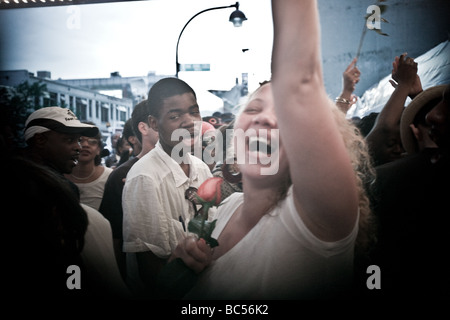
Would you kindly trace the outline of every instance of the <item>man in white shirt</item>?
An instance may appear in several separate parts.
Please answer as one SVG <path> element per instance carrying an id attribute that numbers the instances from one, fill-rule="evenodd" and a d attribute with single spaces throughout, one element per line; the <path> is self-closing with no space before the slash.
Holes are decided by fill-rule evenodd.
<path id="1" fill-rule="evenodd" d="M 195 122 L 201 123 L 202 119 L 199 110 L 195 93 L 191 87 L 183 81 L 176 78 L 166 78 L 159 81 L 150 89 L 148 97 L 149 115 L 149 124 L 159 135 L 159 140 L 155 148 L 147 154 L 129 170 L 123 192 L 122 203 L 124 216 L 123 221 L 123 234 L 124 238 L 123 251 L 127 253 L 127 283 L 135 290 L 135 294 L 156 298 L 158 293 L 154 289 L 157 274 L 169 257 L 181 238 L 187 235 L 187 226 L 189 221 L 195 214 L 194 207 L 185 196 L 186 190 L 191 187 L 198 188 L 204 180 L 212 176 L 209 167 L 200 159 L 190 154 L 199 138 L 197 130 L 194 130 Z M 172 135 L 175 130 L 184 130 L 189 136 L 172 141 Z M 178 149 L 179 143 L 187 148 Z"/>

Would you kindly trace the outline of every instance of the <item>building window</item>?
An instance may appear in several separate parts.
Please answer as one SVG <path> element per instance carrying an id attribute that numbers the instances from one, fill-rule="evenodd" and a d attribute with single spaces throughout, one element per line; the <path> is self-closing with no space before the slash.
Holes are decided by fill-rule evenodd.
<path id="1" fill-rule="evenodd" d="M 89 118 L 92 119 L 92 101 L 87 100 L 87 104 L 88 108 Z"/>
<path id="2" fill-rule="evenodd" d="M 100 116 L 100 103 L 99 101 L 95 101 L 95 108 L 96 118 L 98 119 Z"/>
<path id="3" fill-rule="evenodd" d="M 58 104 L 57 97 L 57 93 L 54 92 L 50 92 L 49 95 L 49 100 L 50 106 L 57 106 Z"/>
<path id="4" fill-rule="evenodd" d="M 109 117 L 108 116 L 109 112 L 109 108 L 108 108 L 104 106 L 102 106 L 101 109 L 101 121 L 104 122 L 108 122 Z"/>
<path id="5" fill-rule="evenodd" d="M 124 106 L 122 106 L 118 105 L 116 110 L 117 114 L 117 119 L 120 121 L 126 122 L 128 118 L 127 116 L 128 112 L 127 108 Z"/>
<path id="6" fill-rule="evenodd" d="M 74 102 L 74 98 L 71 96 L 69 96 L 69 108 L 73 111 L 77 110 L 75 108 Z"/>
<path id="7" fill-rule="evenodd" d="M 43 107 L 47 107 L 51 106 L 50 103 L 50 99 L 48 97 L 44 96 L 42 99 L 43 103 Z"/>
<path id="8" fill-rule="evenodd" d="M 63 108 L 67 108 L 68 106 L 66 102 L 66 96 L 64 94 L 60 94 L 59 106 Z"/>
<path id="9" fill-rule="evenodd" d="M 127 120 L 127 113 L 122 111 L 120 111 L 120 121 L 122 121 L 126 122 Z"/>
<path id="10" fill-rule="evenodd" d="M 82 121 L 87 120 L 87 100 L 85 99 L 80 98 L 76 98 L 76 103 L 77 117 Z"/>

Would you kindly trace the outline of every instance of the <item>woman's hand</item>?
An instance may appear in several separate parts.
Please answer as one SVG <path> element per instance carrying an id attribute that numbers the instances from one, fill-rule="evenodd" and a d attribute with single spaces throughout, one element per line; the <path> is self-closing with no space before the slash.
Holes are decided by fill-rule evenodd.
<path id="1" fill-rule="evenodd" d="M 203 238 L 197 239 L 192 236 L 186 238 L 180 242 L 174 251 L 170 260 L 177 258 L 181 258 L 185 264 L 197 274 L 204 270 L 211 263 L 212 259 L 212 249 L 206 242 Z"/>
<path id="2" fill-rule="evenodd" d="M 347 67 L 343 74 L 343 93 L 347 93 L 347 94 L 351 95 L 355 89 L 356 84 L 360 81 L 360 77 L 361 73 L 360 71 L 356 66 L 357 59 L 355 57 Z"/>

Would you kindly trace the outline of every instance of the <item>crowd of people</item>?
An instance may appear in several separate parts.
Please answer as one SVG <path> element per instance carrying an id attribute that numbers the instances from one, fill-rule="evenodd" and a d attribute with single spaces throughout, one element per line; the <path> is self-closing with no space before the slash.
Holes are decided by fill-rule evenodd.
<path id="1" fill-rule="evenodd" d="M 186 81 L 170 77 L 161 79 L 150 88 L 147 99 L 136 104 L 122 134 L 113 137 L 115 149 L 111 153 L 106 151 L 100 131 L 94 123 L 80 122 L 70 109 L 55 107 L 40 108 L 27 117 L 24 133 L 28 148 L 2 157 L 8 186 L 2 194 L 6 202 L 14 201 L 13 211 L 7 215 L 8 226 L 18 226 L 26 232 L 16 237 L 10 251 L 8 292 L 16 296 L 134 299 L 273 299 L 450 298 L 450 281 L 445 254 L 449 242 L 446 232 L 449 220 L 450 142 L 450 83 L 422 89 L 415 60 L 405 53 L 393 58 L 391 83 L 395 90 L 380 114 L 371 114 L 369 119 L 346 119 L 346 112 L 357 99 L 353 92 L 362 75 L 353 59 L 344 71 L 342 92 L 334 101 L 328 97 L 323 80 L 320 52 L 319 16 L 316 1 L 272 1 L 274 33 L 271 79 L 260 84 L 237 113 L 202 117 L 195 91 Z M 189 223 L 203 208 L 189 195 L 212 177 L 222 177 L 222 202 L 209 210 L 207 219 L 216 223 L 211 235 L 220 244 L 214 247 L 188 230 Z M 213 146 L 216 157 L 211 163 L 194 151 L 199 144 L 202 155 Z M 271 165 L 278 169 L 270 174 L 262 173 Z M 241 143 L 244 162 L 236 153 Z M 30 267 L 36 276 L 29 278 Z M 186 134 L 177 138 L 181 128 Z M 412 101 L 405 107 L 408 95 Z"/>

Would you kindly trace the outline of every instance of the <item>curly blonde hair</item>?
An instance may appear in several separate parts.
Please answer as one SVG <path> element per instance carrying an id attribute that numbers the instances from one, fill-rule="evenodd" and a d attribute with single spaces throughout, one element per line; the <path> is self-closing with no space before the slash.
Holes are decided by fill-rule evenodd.
<path id="1" fill-rule="evenodd" d="M 351 161 L 355 174 L 358 190 L 359 208 L 360 212 L 359 221 L 359 230 L 356 242 L 355 253 L 358 255 L 363 255 L 369 251 L 376 242 L 376 222 L 372 211 L 368 194 L 375 178 L 376 174 L 366 141 L 360 131 L 352 122 L 348 120 L 343 112 L 330 100 L 330 104 L 334 118 L 337 124 L 343 139 Z"/>

